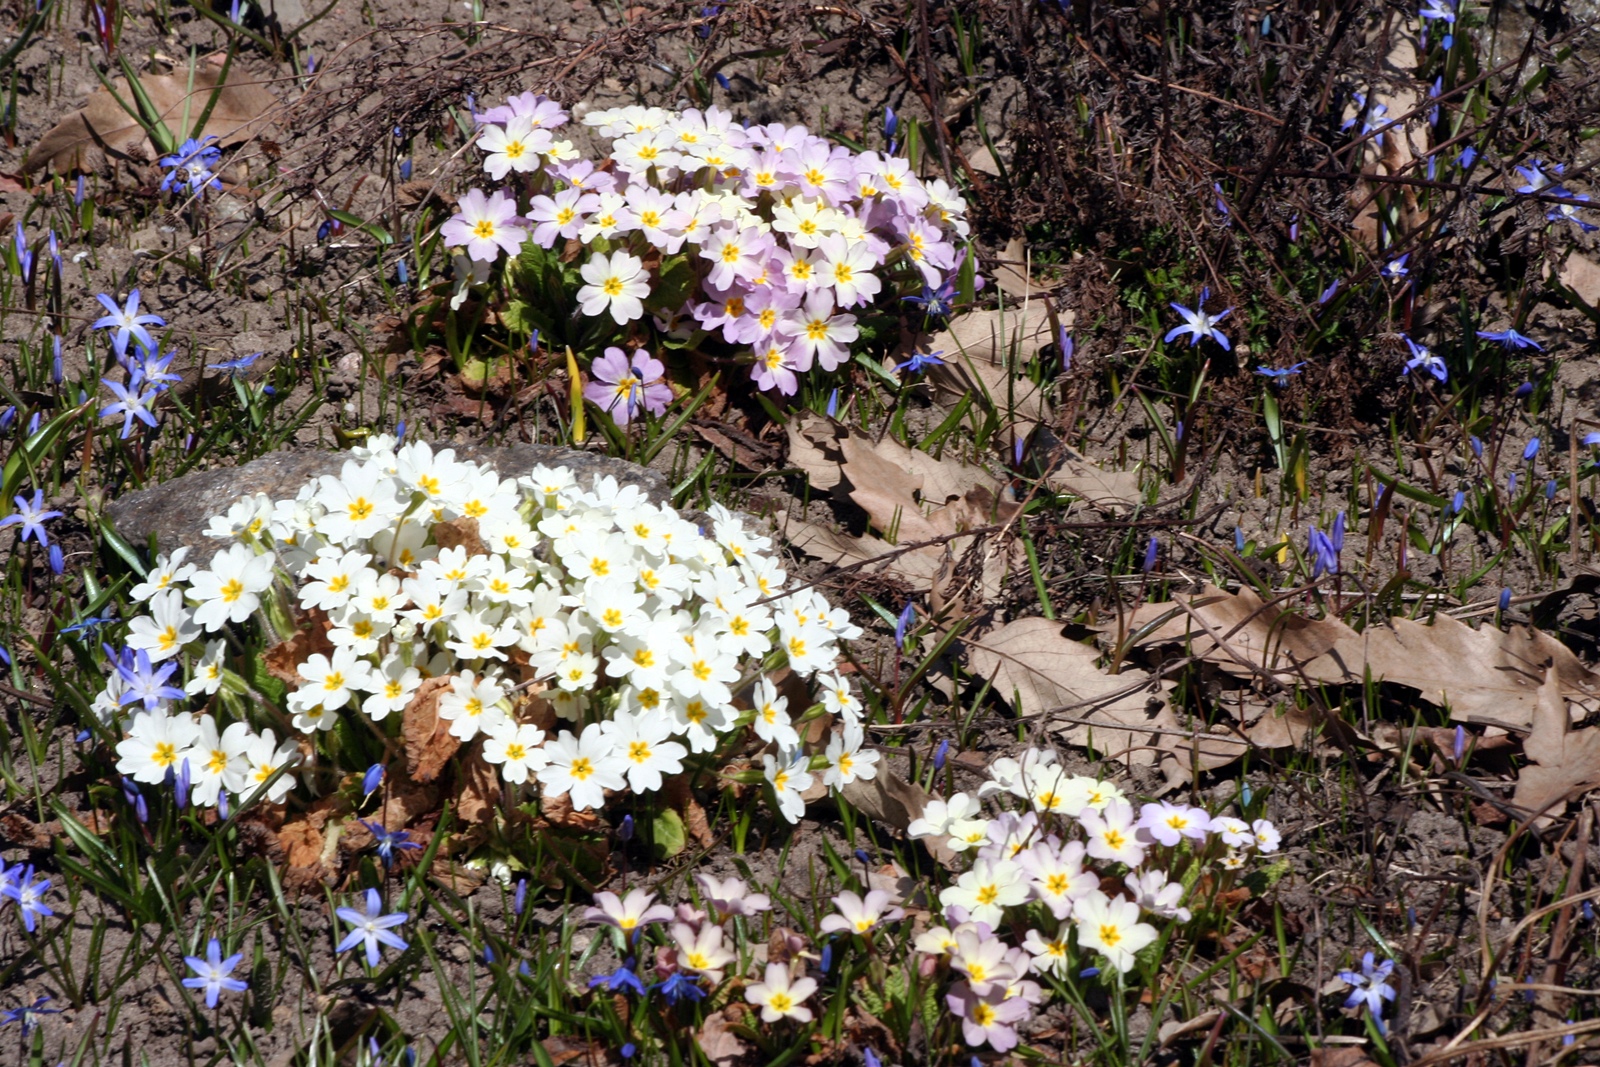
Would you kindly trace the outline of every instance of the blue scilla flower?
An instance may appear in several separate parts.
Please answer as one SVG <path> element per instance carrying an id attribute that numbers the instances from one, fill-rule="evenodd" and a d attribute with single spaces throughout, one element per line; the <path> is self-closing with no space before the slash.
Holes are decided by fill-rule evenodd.
<path id="1" fill-rule="evenodd" d="M 181 188 L 192 196 L 203 196 L 207 188 L 221 191 L 222 186 L 212 170 L 220 162 L 221 152 L 213 143 L 217 140 L 213 134 L 198 140 L 191 138 L 185 141 L 174 154 L 160 158 L 159 165 L 167 171 L 160 186 L 162 192 L 176 192 Z"/>

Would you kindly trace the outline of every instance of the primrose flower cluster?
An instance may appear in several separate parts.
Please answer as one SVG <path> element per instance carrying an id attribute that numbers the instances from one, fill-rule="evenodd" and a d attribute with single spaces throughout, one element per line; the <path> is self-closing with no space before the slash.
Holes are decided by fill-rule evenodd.
<path id="1" fill-rule="evenodd" d="M 802 372 L 840 367 L 858 336 L 856 310 L 888 297 L 951 290 L 964 253 L 956 247 L 967 235 L 964 200 L 943 180 L 922 181 L 904 158 L 872 151 L 853 153 L 800 126 L 743 126 L 717 107 L 676 112 L 639 106 L 591 111 L 581 121 L 612 142 L 608 160 L 588 161 L 552 132 L 568 121 L 567 112 L 543 96 L 526 93 L 478 116 L 484 170 L 498 182 L 515 173 L 514 183 L 487 195 L 475 188 L 461 199 L 459 213 L 441 227 L 444 240 L 482 263 L 517 254 L 527 240 L 547 250 L 573 240 L 586 247 L 576 299 L 584 316 L 608 316 L 623 327 L 652 312 L 657 329 L 676 336 L 713 335 L 754 360 L 751 376 L 761 388 L 793 395 Z M 693 270 L 697 292 L 673 307 L 651 300 L 663 272 L 679 262 Z M 624 390 L 609 409 L 623 422 L 640 402 Z"/>
<path id="2" fill-rule="evenodd" d="M 294 784 L 281 770 L 304 758 L 341 719 L 363 719 L 394 735 L 412 700 L 437 699 L 437 715 L 462 744 L 481 742 L 481 754 L 513 787 L 535 782 L 543 797 L 566 796 L 577 810 L 599 808 L 608 791 L 654 792 L 687 761 L 757 738 L 781 813 L 798 821 L 813 768 L 832 786 L 875 774 L 876 753 L 864 751 L 859 702 L 834 667 L 837 643 L 860 634 L 844 613 L 810 589 L 783 595 L 786 573 L 734 515 L 714 506 L 708 534 L 631 487 L 602 476 L 585 492 L 568 469 L 539 467 L 515 480 L 427 445 L 382 437 L 290 500 L 248 497 L 211 522 L 210 535 L 228 543 L 202 568 L 182 549 L 158 562 L 132 595 L 148 612 L 132 620 L 113 673 L 93 706 L 103 720 L 124 726 L 118 769 L 137 783 L 177 782 L 195 805 L 215 805 L 267 786 L 269 800 L 281 800 Z M 290 599 L 309 627 L 327 632 L 323 651 L 302 652 L 282 710 L 298 736 L 279 742 L 271 728 L 257 731 L 244 712 L 244 682 L 226 667 L 236 627 L 260 613 L 280 635 L 290 630 Z M 763 673 L 783 663 L 816 683 L 844 727 L 822 757 L 806 757 L 784 696 Z"/>
<path id="3" fill-rule="evenodd" d="M 1104 966 L 1122 974 L 1134 969 L 1138 954 L 1159 939 L 1159 930 L 1144 917 L 1188 923 L 1192 916 L 1188 903 L 1202 874 L 1214 866 L 1224 878 L 1245 865 L 1250 852 L 1270 853 L 1280 848 L 1279 834 L 1270 822 L 1209 814 L 1201 808 L 1163 802 L 1144 804 L 1138 811 L 1116 785 L 1066 772 L 1050 750 L 1028 749 L 1019 759 L 996 759 L 976 797 L 961 793 L 933 803 L 907 828 L 911 837 L 943 838 L 953 851 L 972 854 L 971 866 L 938 896 L 948 926 L 935 926 L 918 935 L 915 944 L 929 971 L 946 967 L 954 982 L 945 997 L 950 1011 L 960 1017 L 965 1041 L 1004 1052 L 1018 1044 L 1017 1028 L 1048 995 L 1030 975 L 1064 981 L 1096 975 Z M 992 798 L 1020 801 L 1019 810 L 986 817 L 982 801 Z M 998 935 L 1006 928 L 1026 931 L 1019 945 L 1009 945 Z M 1125 890 L 1111 895 L 1103 888 L 1119 877 Z"/>

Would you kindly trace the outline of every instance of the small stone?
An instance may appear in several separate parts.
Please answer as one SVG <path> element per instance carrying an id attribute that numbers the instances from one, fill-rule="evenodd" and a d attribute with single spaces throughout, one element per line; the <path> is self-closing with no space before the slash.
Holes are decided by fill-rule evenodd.
<path id="1" fill-rule="evenodd" d="M 225 544 L 205 535 L 212 516 L 223 514 L 239 499 L 262 492 L 274 500 L 292 499 L 304 484 L 324 474 L 335 475 L 352 456 L 348 451 L 325 449 L 275 453 L 238 466 L 193 473 L 125 496 L 106 507 L 106 514 L 119 534 L 132 545 L 142 548 L 153 535 L 160 551 L 170 553 L 180 546 L 190 546 L 201 563 Z M 670 488 L 665 475 L 622 460 L 556 446 L 525 444 L 502 446 L 435 443 L 435 451 L 454 447 L 458 459 L 490 464 L 503 478 L 517 478 L 539 465 L 571 468 L 581 486 L 588 488 L 602 475 L 639 487 L 653 503 L 669 504 Z"/>

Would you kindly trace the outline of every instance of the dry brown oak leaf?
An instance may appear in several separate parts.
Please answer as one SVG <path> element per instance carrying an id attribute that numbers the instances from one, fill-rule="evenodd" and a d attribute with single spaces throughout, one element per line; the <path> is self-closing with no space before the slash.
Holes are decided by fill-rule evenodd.
<path id="1" fill-rule="evenodd" d="M 1567 800 L 1600 786 L 1600 728 L 1573 729 L 1571 711 L 1553 670 L 1538 690 L 1531 731 L 1523 743 L 1524 755 L 1535 762 L 1520 769 L 1513 797 L 1514 804 L 1530 813 L 1540 813 L 1530 821 L 1536 828 L 1547 825 L 1564 812 Z"/>
<path id="2" fill-rule="evenodd" d="M 207 121 L 199 133 L 182 127 L 199 119 L 218 84 L 219 68 L 207 63 L 195 68 L 192 88 L 187 70 L 169 75 L 143 74 L 138 79 L 168 128 L 177 136 L 216 136 L 221 147 L 242 142 L 265 131 L 271 123 L 270 115 L 278 103 L 264 82 L 233 67 L 228 81 L 223 83 Z M 82 108 L 69 114 L 43 135 L 22 163 L 23 174 L 48 166 L 57 174 L 103 169 L 107 155 L 146 162 L 156 159 L 157 147 L 149 143 L 144 128 L 103 86 L 94 92 Z M 118 78 L 112 83 L 118 97 L 132 108 L 137 106 L 126 79 Z"/>
<path id="3" fill-rule="evenodd" d="M 1011 703 L 1018 717 L 1047 716 L 1054 734 L 1067 744 L 1092 747 L 1104 755 L 1134 766 L 1162 763 L 1170 783 L 1182 781 L 1195 769 L 1213 769 L 1240 757 L 1249 746 L 1232 735 L 1184 730 L 1163 695 L 1169 686 L 1137 668 L 1113 675 L 1100 668 L 1098 651 L 1062 635 L 1062 622 L 1024 617 L 968 642 L 968 662 L 973 673 L 990 681 L 996 694 Z"/>
<path id="4" fill-rule="evenodd" d="M 1149 625 L 1153 629 L 1134 640 L 1133 645 L 1187 644 L 1191 654 L 1216 664 L 1228 673 L 1247 678 L 1265 674 L 1285 683 L 1362 684 L 1366 677 L 1416 689 L 1427 702 L 1450 708 L 1453 720 L 1523 731 L 1531 728 L 1546 664 L 1551 664 L 1564 696 L 1589 712 L 1600 707 L 1600 678 L 1559 641 L 1540 630 L 1518 625 L 1504 631 L 1488 625 L 1476 630 L 1449 616 L 1440 615 L 1429 625 L 1398 617 L 1373 623 L 1360 633 L 1336 618 L 1310 619 L 1279 604 L 1267 605 L 1249 588 L 1234 595 L 1209 586 L 1199 594 L 1141 606 L 1119 627 L 1122 634 L 1136 634 Z"/>

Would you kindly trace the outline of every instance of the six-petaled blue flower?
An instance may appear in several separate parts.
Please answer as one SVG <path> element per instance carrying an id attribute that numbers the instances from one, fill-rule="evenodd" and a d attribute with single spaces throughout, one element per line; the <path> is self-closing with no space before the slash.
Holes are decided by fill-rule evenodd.
<path id="1" fill-rule="evenodd" d="M 0 528 L 18 524 L 22 527 L 19 537 L 19 543 L 27 540 L 31 537 L 43 547 L 50 544 L 48 535 L 43 524 L 53 518 L 61 517 L 63 513 L 59 511 L 45 510 L 43 502 L 43 491 L 36 489 L 31 503 L 21 494 L 14 498 L 18 511 L 0 520 Z"/>
<path id="2" fill-rule="evenodd" d="M 196 976 L 183 979 L 183 986 L 194 989 L 204 989 L 207 1009 L 215 1009 L 222 991 L 241 992 L 249 988 L 246 981 L 230 977 L 243 958 L 242 952 L 223 959 L 219 940 L 213 937 L 209 941 L 206 958 L 187 956 L 184 961 Z"/>
<path id="3" fill-rule="evenodd" d="M 1231 350 L 1231 344 L 1228 338 L 1217 328 L 1217 324 L 1225 318 L 1233 309 L 1227 308 L 1213 316 L 1204 311 L 1204 306 L 1210 295 L 1209 288 L 1203 288 L 1196 309 L 1192 310 L 1176 303 L 1169 305 L 1185 319 L 1184 324 L 1174 328 L 1165 335 L 1164 342 L 1169 343 L 1183 334 L 1190 334 L 1190 348 L 1208 336 L 1226 350 Z"/>
<path id="4" fill-rule="evenodd" d="M 1386 1032 L 1382 1016 L 1384 1000 L 1392 1001 L 1395 997 L 1395 990 L 1387 983 L 1395 965 L 1393 960 L 1387 960 L 1380 964 L 1375 963 L 1374 953 L 1370 952 L 1365 953 L 1361 972 L 1340 971 L 1338 977 L 1353 987 L 1344 1007 L 1350 1008 L 1365 1005 L 1381 1034 Z"/>
<path id="5" fill-rule="evenodd" d="M 380 895 L 375 888 L 368 888 L 365 900 L 365 912 L 346 907 L 337 908 L 336 914 L 343 921 L 352 924 L 353 928 L 337 946 L 336 952 L 344 952 L 364 943 L 367 962 L 370 967 L 377 967 L 381 959 L 381 944 L 403 951 L 408 948 L 407 942 L 391 930 L 407 921 L 408 914 L 403 912 L 383 914 Z"/>

